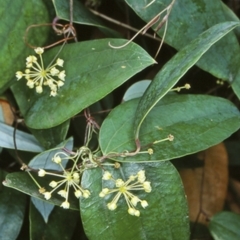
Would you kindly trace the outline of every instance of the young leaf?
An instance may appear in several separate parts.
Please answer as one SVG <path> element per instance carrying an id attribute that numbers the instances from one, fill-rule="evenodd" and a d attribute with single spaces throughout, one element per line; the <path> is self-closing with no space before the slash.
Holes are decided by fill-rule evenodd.
<path id="1" fill-rule="evenodd" d="M 151 84 L 141 99 L 138 107 L 136 113 L 136 118 L 134 126 L 135 135 L 135 139 L 139 139 L 139 134 L 140 128 L 143 122 L 147 115 L 151 110 L 157 103 L 178 81 L 201 57 L 212 45 L 236 27 L 240 25 L 238 22 L 226 22 L 215 25 L 203 33 L 197 38 L 188 45 L 179 51 L 161 70 L 156 76 Z"/>
<path id="2" fill-rule="evenodd" d="M 120 161 L 152 161 L 167 160 L 179 157 L 206 149 L 224 140 L 237 130 L 240 126 L 240 114 L 238 110 L 232 103 L 225 99 L 217 97 L 198 95 L 188 95 L 168 94 L 156 105 L 147 117 L 142 126 L 142 129 L 139 137 L 141 141 L 142 150 L 146 151 L 149 147 L 153 149 L 153 153 L 151 156 L 146 152 L 133 157 L 117 158 Z M 120 105 L 113 110 L 108 116 L 103 123 L 100 131 L 99 142 L 102 151 L 104 155 L 115 153 L 133 152 L 136 148 L 133 133 L 133 127 L 136 120 L 134 115 L 138 105 L 139 107 L 138 98 Z M 158 141 L 167 138 L 170 133 L 175 137 L 172 142 L 166 141 L 153 144 L 154 141 Z"/>
<path id="3" fill-rule="evenodd" d="M 44 88 L 43 94 L 37 94 L 34 89 L 29 89 L 26 85 L 26 80 L 22 79 L 16 84 L 12 88 L 14 94 L 20 107 L 22 113 L 25 117 L 26 123 L 30 128 L 41 129 L 50 128 L 58 125 L 70 118 L 85 108 L 101 99 L 135 74 L 155 62 L 144 50 L 137 45 L 133 43 L 122 49 L 117 50 L 113 49 L 108 46 L 109 41 L 120 45 L 124 40 L 102 39 L 100 40 L 95 40 L 66 45 L 58 57 L 64 59 L 64 69 L 66 73 L 65 85 L 60 88 L 56 97 L 49 97 L 50 92 L 48 88 Z M 57 47 L 45 53 L 49 63 L 53 59 L 60 47 Z"/>
<path id="4" fill-rule="evenodd" d="M 100 168 L 84 171 L 82 179 L 82 185 L 91 191 L 91 197 L 87 199 L 81 199 L 80 206 L 81 216 L 85 232 L 89 239 L 95 240 L 108 239 L 136 239 L 140 240 L 155 239 L 169 239 L 176 240 L 189 238 L 189 227 L 188 212 L 185 195 L 183 191 L 183 187 L 177 171 L 170 162 L 159 162 L 157 163 L 140 164 L 126 163 L 122 164 L 120 169 L 115 169 L 105 166 L 104 169 L 110 171 L 115 179 L 121 178 L 125 181 L 131 175 L 136 175 L 138 171 L 145 169 L 146 181 L 151 181 L 152 190 L 149 194 L 143 191 L 133 191 L 130 193 L 136 194 L 140 199 L 148 201 L 148 205 L 144 210 L 139 203 L 136 207 L 140 212 L 140 216 L 138 217 L 128 214 L 128 207 L 123 196 L 118 200 L 117 207 L 113 212 L 107 208 L 107 204 L 112 200 L 117 192 L 100 199 L 99 194 L 103 188 L 108 187 L 108 181 L 102 179 L 102 171 Z"/>
<path id="5" fill-rule="evenodd" d="M 220 212 L 212 217 L 210 221 L 209 228 L 210 231 L 212 236 L 213 236 L 214 240 L 220 240 L 225 239 L 238 240 L 240 237 L 240 217 L 238 214 L 230 212 Z"/>

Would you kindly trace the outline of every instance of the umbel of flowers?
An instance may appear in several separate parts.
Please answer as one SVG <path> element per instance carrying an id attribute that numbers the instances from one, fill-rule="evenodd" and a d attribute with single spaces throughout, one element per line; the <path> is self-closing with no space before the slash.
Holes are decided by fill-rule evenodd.
<path id="1" fill-rule="evenodd" d="M 78 198 L 80 197 L 89 198 L 90 194 L 90 191 L 81 187 L 80 182 L 81 173 L 83 172 L 83 169 L 78 167 L 77 165 L 79 157 L 79 151 L 75 156 L 71 157 L 67 156 L 67 158 L 73 160 L 74 164 L 70 171 L 67 171 L 63 166 L 61 161 L 65 159 L 60 157 L 60 153 L 65 154 L 62 152 L 60 152 L 55 155 L 52 160 L 61 167 L 63 172 L 58 174 L 58 173 L 49 172 L 43 169 L 39 169 L 38 174 L 38 176 L 43 177 L 46 175 L 49 175 L 54 176 L 59 178 L 61 180 L 55 181 L 50 181 L 49 186 L 53 189 L 50 191 L 45 191 L 45 189 L 40 189 L 39 192 L 43 194 L 45 198 L 45 199 L 49 200 L 51 197 L 53 192 L 57 191 L 58 194 L 65 199 L 61 205 L 63 208 L 67 209 L 70 207 L 69 198 L 69 194 L 71 186 L 74 190 L 74 195 Z"/>
<path id="2" fill-rule="evenodd" d="M 36 88 L 36 92 L 38 93 L 42 93 L 43 91 L 43 85 L 47 86 L 51 89 L 50 96 L 56 96 L 58 88 L 59 88 L 64 85 L 65 77 L 65 70 L 60 71 L 57 67 L 63 67 L 64 60 L 57 58 L 55 63 L 53 65 L 52 63 L 45 68 L 42 56 L 43 52 L 44 54 L 44 49 L 39 47 L 35 49 L 34 50 L 39 57 L 40 61 L 40 63 L 38 62 L 38 58 L 35 56 L 31 55 L 26 58 L 26 66 L 25 73 L 18 71 L 16 73 L 17 80 L 20 80 L 24 76 L 27 81 L 27 86 L 30 88 Z"/>
<path id="3" fill-rule="evenodd" d="M 139 202 L 144 209 L 148 206 L 148 202 L 146 200 L 142 200 L 132 193 L 132 191 L 138 191 L 143 190 L 148 193 L 150 193 L 152 189 L 151 187 L 151 183 L 148 181 L 146 181 L 145 172 L 144 170 L 140 170 L 136 175 L 131 175 L 128 180 L 124 182 L 122 179 L 117 179 L 115 180 L 110 172 L 106 171 L 103 176 L 103 180 L 112 181 L 116 184 L 115 185 L 116 188 L 111 189 L 107 188 L 103 188 L 99 195 L 100 197 L 104 197 L 109 194 L 115 193 L 117 194 L 113 197 L 112 201 L 107 204 L 108 209 L 114 211 L 117 207 L 117 203 L 121 196 L 123 195 L 128 207 L 128 213 L 131 215 L 136 216 L 140 216 L 140 211 L 135 208 Z"/>

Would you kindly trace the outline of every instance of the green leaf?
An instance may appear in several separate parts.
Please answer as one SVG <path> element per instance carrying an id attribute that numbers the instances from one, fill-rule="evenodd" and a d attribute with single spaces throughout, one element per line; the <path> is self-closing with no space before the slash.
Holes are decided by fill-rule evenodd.
<path id="1" fill-rule="evenodd" d="M 69 127 L 70 121 L 68 120 L 55 127 L 48 129 L 30 129 L 31 131 L 34 135 L 44 147 L 45 149 L 49 149 L 54 147 L 65 140 Z"/>
<path id="2" fill-rule="evenodd" d="M 49 217 L 54 208 L 54 205 L 36 198 L 31 197 L 31 201 L 33 205 L 34 205 L 36 209 L 42 217 L 45 223 L 47 224 L 48 222 Z"/>
<path id="3" fill-rule="evenodd" d="M 224 140 L 237 130 L 240 126 L 240 114 L 238 110 L 232 103 L 227 100 L 222 98 L 202 95 L 188 95 L 168 94 L 156 105 L 147 117 L 142 126 L 141 132 L 139 137 L 141 141 L 142 151 L 152 147 L 154 154 L 150 155 L 146 153 L 132 157 L 118 158 L 118 161 L 152 161 L 167 160 L 179 157 L 206 149 Z M 131 152 L 136 149 L 133 133 L 133 128 L 135 121 L 135 114 L 137 106 L 139 105 L 138 100 L 133 100 L 120 105 L 113 110 L 104 121 L 100 130 L 99 143 L 103 154 Z M 175 139 L 171 142 L 167 141 L 151 144 L 155 141 L 167 138 L 169 134 L 173 135 Z"/>
<path id="4" fill-rule="evenodd" d="M 196 1 L 188 0 L 183 0 L 175 2 L 169 17 L 168 27 L 165 42 L 179 51 L 204 31 L 215 25 L 229 20 L 229 12 L 227 17 L 226 14 L 226 6 L 223 7 L 222 1 L 214 0 L 200 0 Z M 232 32 L 218 42 L 203 56 L 197 64 L 199 67 L 220 79 L 227 80 L 231 83 L 235 81 L 240 83 L 240 78 L 238 73 L 240 59 L 239 48 L 239 44 L 237 39 L 233 32 Z M 125 0 L 129 5 L 144 21 L 148 22 L 170 4 L 172 0 L 156 0 L 152 5 L 147 8 L 143 8 L 147 5 L 146 1 L 130 0 Z M 157 32 L 159 36 L 163 36 L 163 29 Z M 238 96 L 240 99 L 240 91 L 238 91 Z M 153 28 L 154 29 L 158 26 L 155 24 Z"/>
<path id="5" fill-rule="evenodd" d="M 15 137 L 17 148 L 19 150 L 31 152 L 40 152 L 44 150 L 43 148 L 33 135 L 23 132 L 19 130 L 16 130 Z M 5 124 L 1 122 L 0 123 L 0 146 L 6 148 L 15 149 L 14 143 L 13 140 L 14 132 L 14 128 Z"/>
<path id="6" fill-rule="evenodd" d="M 25 195 L 19 192 L 12 189 L 6 188 L 2 185 L 2 181 L 5 177 L 6 173 L 1 170 L 0 171 L 0 185 L 0 219 L 0 239 L 8 240 L 17 239 L 17 237 L 21 229 L 24 217 L 26 204 L 26 200 L 27 200 Z"/>
<path id="7" fill-rule="evenodd" d="M 122 164 L 121 169 L 115 169 L 105 166 L 104 169 L 110 171 L 115 179 L 121 178 L 125 181 L 130 175 L 136 175 L 138 171 L 144 169 L 146 174 L 146 180 L 151 182 L 152 192 L 148 193 L 138 191 L 132 193 L 137 195 L 139 198 L 148 202 L 149 206 L 143 209 L 138 202 L 137 210 L 140 210 L 140 217 L 132 216 L 128 214 L 128 208 L 123 196 L 119 199 L 117 209 L 111 212 L 107 207 L 107 203 L 111 201 L 115 194 L 113 194 L 109 197 L 101 198 L 98 196 L 102 189 L 109 186 L 106 180 L 102 180 L 102 171 L 100 168 L 84 171 L 82 179 L 82 183 L 83 187 L 91 191 L 91 195 L 89 199 L 81 199 L 80 206 L 81 216 L 85 232 L 89 239 L 95 239 L 99 240 L 104 239 L 130 239 L 146 240 L 151 239 L 166 239 L 170 240 L 189 239 L 189 227 L 188 212 L 185 195 L 183 189 L 182 183 L 177 171 L 170 162 L 159 162 L 157 163 L 140 164 L 126 163 Z"/>
<path id="8" fill-rule="evenodd" d="M 187 71 L 188 69 L 192 67 L 211 46 L 237 26 L 239 26 L 239 22 L 227 22 L 219 24 L 212 27 L 203 33 L 197 38 L 188 45 L 182 49 L 169 61 L 167 63 L 156 76 L 151 84 L 141 99 L 138 106 L 136 114 L 136 120 L 134 125 L 135 135 L 135 139 L 138 139 L 141 125 L 147 115 L 160 99 L 170 90 Z"/>
<path id="9" fill-rule="evenodd" d="M 237 79 L 240 79 L 240 70 L 237 71 L 239 72 L 237 72 L 235 80 L 233 80 L 231 86 L 233 90 L 240 100 L 240 81 Z"/>
<path id="10" fill-rule="evenodd" d="M 142 97 L 142 96 L 151 82 L 151 80 L 142 80 L 140 81 L 139 81 L 130 86 L 124 94 L 123 99 L 123 101 L 128 101 L 135 98 L 139 98 Z"/>
<path id="11" fill-rule="evenodd" d="M 59 196 L 56 192 L 52 194 L 52 197 L 48 200 L 45 199 L 43 195 L 39 193 L 39 189 L 30 176 L 25 172 L 14 172 L 16 173 L 11 173 L 7 175 L 5 181 L 3 182 L 4 186 L 12 188 L 22 192 L 31 196 L 55 205 L 61 206 L 61 205 L 64 200 L 63 198 Z M 43 178 L 38 177 L 36 173 L 32 173 L 32 175 L 37 182 L 38 182 L 40 186 L 46 188 L 44 189 L 50 190 L 49 184 L 52 180 L 56 180 L 56 178 L 51 178 L 47 176 Z M 79 210 L 77 198 L 71 195 L 70 196 L 69 200 L 70 204 L 70 208 L 75 210 Z"/>
<path id="12" fill-rule="evenodd" d="M 36 156 L 32 159 L 28 165 L 30 167 L 34 169 L 48 169 L 58 171 L 62 171 L 62 169 L 60 165 L 52 161 L 52 159 L 56 153 L 63 151 L 63 149 L 68 149 L 66 150 L 71 151 L 73 148 L 73 138 L 71 137 L 57 146 L 53 149 L 48 150 L 41 153 Z M 62 162 L 62 166 L 65 167 L 67 164 L 68 160 Z M 64 151 L 64 153 L 65 153 L 67 154 L 68 153 Z"/>
<path id="13" fill-rule="evenodd" d="M 39 95 L 32 89 L 28 89 L 25 79 L 21 79 L 18 83 L 14 85 L 12 89 L 22 113 L 25 117 L 26 123 L 30 128 L 41 129 L 50 128 L 59 125 L 90 105 L 98 101 L 123 83 L 135 74 L 155 62 L 144 50 L 137 45 L 133 43 L 122 49 L 117 50 L 109 47 L 108 42 L 110 41 L 120 45 L 125 41 L 122 40 L 103 39 L 70 44 L 65 46 L 59 57 L 65 60 L 64 65 L 64 70 L 66 70 L 66 76 L 65 85 L 59 91 L 57 97 L 49 97 L 49 89 L 45 88 L 43 93 Z M 59 46 L 45 53 L 49 63 L 59 50 Z"/>
<path id="14" fill-rule="evenodd" d="M 64 148 L 71 151 L 73 147 L 73 138 L 69 138 L 69 139 L 65 141 L 60 144 L 54 149 L 48 150 L 39 154 L 32 159 L 28 165 L 32 170 L 30 173 L 40 186 L 45 188 L 47 192 L 49 189 L 49 183 L 53 180 L 57 181 L 56 178 L 46 176 L 42 178 L 37 177 L 35 172 L 41 169 L 51 170 L 58 171 L 63 171 L 60 165 L 53 162 L 52 159 L 55 154 Z M 39 193 L 38 187 L 34 182 L 30 175 L 26 173 L 16 173 L 8 174 L 4 183 L 5 186 L 10 187 L 29 195 L 42 201 L 43 199 L 43 203 L 36 203 L 36 207 L 40 210 L 45 207 L 46 209 L 45 203 L 51 203 L 55 205 L 62 205 L 63 199 L 59 197 L 58 193 L 54 193 L 51 198 L 47 202 L 43 195 Z M 77 199 L 71 195 L 69 200 L 72 209 L 78 209 L 77 203 Z M 62 167 L 66 167 L 68 160 L 62 162 Z M 40 213 L 43 214 L 43 217 L 45 220 L 49 217 L 43 212 Z M 48 209 L 49 215 L 52 209 Z"/>
<path id="15" fill-rule="evenodd" d="M 77 220 L 79 218 L 79 214 L 77 211 L 69 210 L 65 210 L 58 207 L 55 207 L 49 218 L 49 220 L 47 224 L 44 222 L 41 216 L 35 207 L 31 203 L 30 208 L 30 236 L 31 240 L 37 240 L 42 239 L 46 240 L 61 239 L 71 239 L 73 233 L 76 226 Z"/>
<path id="16" fill-rule="evenodd" d="M 210 219 L 209 228 L 210 231 L 212 236 L 213 236 L 214 240 L 220 240 L 227 239 L 236 240 L 240 239 L 240 217 L 238 214 L 230 212 L 221 212 L 215 215 Z"/>
<path id="17" fill-rule="evenodd" d="M 24 59 L 25 61 L 25 54 L 30 54 L 30 49 L 28 49 L 23 41 L 23 37 L 27 28 L 32 24 L 38 24 L 46 22 L 50 22 L 48 14 L 48 10 L 45 5 L 43 1 L 30 1 L 20 0 L 16 1 L 6 0 L 1 2 L 0 17 L 1 15 L 0 28 L 0 46 L 1 44 L 0 53 L 0 64 L 1 68 L 0 89 L 1 93 L 15 81 L 15 72 L 19 70 L 25 66 Z M 45 42 L 48 35 L 49 28 L 43 27 L 31 29 L 28 35 L 28 41 L 32 44 L 39 46 Z"/>
<path id="18" fill-rule="evenodd" d="M 79 1 L 73 1 L 73 21 L 74 23 L 86 25 L 93 26 L 100 28 L 107 36 L 112 37 L 116 36 L 120 37 L 120 34 L 115 31 L 110 29 L 105 26 L 104 25 L 100 19 L 99 19 L 92 13 Z M 69 15 L 70 13 L 70 2 L 68 1 L 57 0 L 53 0 L 54 7 L 56 11 L 56 14 L 59 19 L 61 19 L 69 21 L 70 19 Z"/>

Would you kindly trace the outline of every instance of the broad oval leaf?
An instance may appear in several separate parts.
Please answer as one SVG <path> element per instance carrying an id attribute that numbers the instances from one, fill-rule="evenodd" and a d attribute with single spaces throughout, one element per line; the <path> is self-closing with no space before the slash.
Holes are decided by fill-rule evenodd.
<path id="1" fill-rule="evenodd" d="M 49 97 L 50 92 L 48 88 L 44 88 L 43 94 L 36 94 L 34 89 L 29 89 L 26 85 L 26 81 L 22 79 L 12 87 L 13 93 L 16 98 L 22 112 L 25 117 L 26 123 L 29 127 L 37 129 L 51 128 L 60 124 L 73 116 L 82 110 L 105 96 L 123 83 L 135 74 L 155 62 L 141 47 L 133 43 L 122 49 L 117 50 L 113 49 L 108 46 L 109 40 L 115 44 L 122 44 L 125 40 L 103 39 L 70 44 L 65 46 L 59 57 L 64 59 L 64 70 L 66 70 L 66 76 L 65 85 L 59 89 L 57 97 Z M 45 53 L 49 63 L 54 58 L 60 47 L 57 47 Z"/>
<path id="2" fill-rule="evenodd" d="M 236 27 L 239 26 L 239 22 L 227 22 L 219 24 L 212 27 L 203 33 L 197 38 L 188 45 L 182 49 L 169 61 L 164 66 L 156 76 L 151 84 L 141 99 L 138 108 L 136 112 L 136 118 L 134 126 L 135 134 L 135 138 L 138 139 L 140 128 L 142 123 L 147 115 L 160 99 L 170 90 L 187 71 L 188 69 L 192 67 L 211 46 L 220 39 Z"/>
<path id="3" fill-rule="evenodd" d="M 236 240 L 240 239 L 240 217 L 238 214 L 230 212 L 220 212 L 212 217 L 210 220 L 209 227 L 210 232 L 214 239 L 214 240 L 218 240 L 227 239 Z"/>
<path id="4" fill-rule="evenodd" d="M 152 161 L 167 160 L 179 157 L 206 149 L 224 140 L 237 130 L 240 126 L 240 114 L 238 110 L 232 103 L 225 99 L 217 97 L 198 95 L 190 95 L 168 94 L 156 105 L 147 117 L 142 126 L 142 129 L 139 137 L 141 142 L 142 151 L 152 147 L 154 152 L 151 156 L 146 152 L 133 157 L 118 158 L 118 161 Z M 138 99 L 129 101 L 116 107 L 108 116 L 103 123 L 100 132 L 99 141 L 101 149 L 104 155 L 117 153 L 132 152 L 136 149 L 133 133 L 133 126 L 135 122 L 135 113 L 136 109 L 139 104 Z M 154 141 L 158 141 L 167 138 L 170 133 L 175 137 L 172 142 L 166 141 L 153 144 Z"/>
<path id="5" fill-rule="evenodd" d="M 126 239 L 130 240 L 135 239 L 141 240 L 156 239 L 161 239 L 176 240 L 189 238 L 189 225 L 188 212 L 185 195 L 183 189 L 182 183 L 177 171 L 170 162 L 160 162 L 156 163 L 141 164 L 127 163 L 122 164 L 121 169 L 114 169 L 110 167 L 104 166 L 104 169 L 110 171 L 115 179 L 121 178 L 125 181 L 130 175 L 134 175 L 139 171 L 145 169 L 146 180 L 151 182 L 152 192 L 148 193 L 141 191 L 131 192 L 137 195 L 141 199 L 147 201 L 149 205 L 144 209 L 139 204 L 135 207 L 141 212 L 139 217 L 128 215 L 128 207 L 123 196 L 119 199 L 117 209 L 110 211 L 107 207 L 107 203 L 112 200 L 116 192 L 104 198 L 100 198 L 99 194 L 103 188 L 108 187 L 106 180 L 102 180 L 102 171 L 100 168 L 84 171 L 82 179 L 82 185 L 91 191 L 91 196 L 87 199 L 81 199 L 80 206 L 81 217 L 86 235 L 92 240 L 119 239 Z"/>

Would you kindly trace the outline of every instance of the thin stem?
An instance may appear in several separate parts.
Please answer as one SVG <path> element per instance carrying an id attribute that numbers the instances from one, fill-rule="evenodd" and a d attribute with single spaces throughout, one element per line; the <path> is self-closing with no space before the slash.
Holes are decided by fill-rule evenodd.
<path id="1" fill-rule="evenodd" d="M 138 33 L 139 31 L 139 30 L 126 24 L 109 17 L 103 14 L 91 9 L 89 9 L 92 13 L 106 20 L 122 27 Z M 146 33 L 142 34 L 145 35 L 145 36 L 155 40 L 161 42 L 161 39 L 159 38 L 157 38 L 150 34 Z"/>

